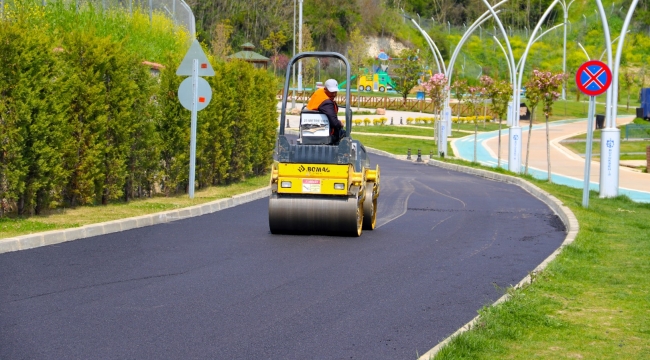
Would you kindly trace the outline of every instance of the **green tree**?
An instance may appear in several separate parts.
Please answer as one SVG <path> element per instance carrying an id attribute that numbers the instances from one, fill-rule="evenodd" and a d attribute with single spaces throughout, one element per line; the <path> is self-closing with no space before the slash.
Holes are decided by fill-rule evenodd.
<path id="1" fill-rule="evenodd" d="M 418 81 L 422 68 L 421 62 L 416 51 L 411 49 L 405 49 L 400 53 L 399 58 L 396 62 L 396 67 L 394 71 L 395 75 L 393 79 L 395 84 L 394 89 L 398 93 L 403 97 L 403 101 L 405 104 L 409 93 L 418 83 Z"/>
<path id="2" fill-rule="evenodd" d="M 467 90 L 467 103 L 470 116 L 473 116 L 473 121 L 475 126 L 474 147 L 474 153 L 473 162 L 477 162 L 477 142 L 478 120 L 478 116 L 480 105 L 483 101 L 484 94 L 481 87 L 475 86 L 469 86 Z"/>
<path id="3" fill-rule="evenodd" d="M 280 48 L 284 46 L 288 42 L 288 37 L 284 34 L 282 30 L 275 32 L 272 31 L 266 39 L 260 41 L 260 45 L 266 50 L 272 52 L 272 61 L 275 73 L 277 69 L 277 56 L 279 53 Z"/>
<path id="4" fill-rule="evenodd" d="M 160 73 L 160 94 L 157 100 L 160 107 L 161 115 L 156 123 L 156 130 L 160 138 L 160 153 L 162 166 L 160 179 L 161 189 L 164 194 L 168 196 L 187 189 L 189 162 L 190 118 L 190 111 L 183 108 L 178 99 L 177 91 L 183 78 L 176 75 L 176 71 L 182 59 L 178 54 L 169 54 L 165 62 L 166 66 Z"/>
<path id="5" fill-rule="evenodd" d="M 492 112 L 496 114 L 499 123 L 498 148 L 498 159 L 497 166 L 500 167 L 501 153 L 501 142 L 502 120 L 504 116 L 506 116 L 507 111 L 512 92 L 512 87 L 509 82 L 502 80 L 501 81 L 492 79 L 488 76 L 482 76 L 480 81 L 485 90 L 486 97 L 491 100 L 490 107 Z"/>
<path id="6" fill-rule="evenodd" d="M 15 204 L 18 214 L 31 214 L 38 213 L 43 209 L 58 205 L 60 201 L 61 186 L 66 176 L 62 154 L 59 150 L 67 135 L 65 120 L 64 104 L 57 100 L 57 90 L 62 78 L 61 65 L 56 52 L 52 51 L 51 44 L 53 39 L 42 33 L 29 31 L 20 19 L 14 23 L 5 22 L 0 29 L 0 67 L 0 199 L 3 203 L 0 207 L 0 216 L 6 211 L 6 206 Z"/>
<path id="7" fill-rule="evenodd" d="M 457 116 L 458 120 L 458 130 L 460 130 L 460 126 L 461 106 L 464 98 L 467 92 L 468 86 L 468 82 L 464 79 L 456 79 L 452 84 L 452 88 L 454 92 L 454 96 L 457 101 L 458 105 L 458 112 Z"/>
<path id="8" fill-rule="evenodd" d="M 347 53 L 347 58 L 350 64 L 351 70 L 351 78 L 358 78 L 361 74 L 362 68 L 368 55 L 367 54 L 367 44 L 363 37 L 359 28 L 355 28 L 350 32 Z M 357 101 L 358 109 L 360 106 L 360 92 L 358 92 Z M 353 88 L 352 83 L 349 88 Z"/>
<path id="9" fill-rule="evenodd" d="M 227 56 L 232 52 L 232 49 L 229 42 L 233 32 L 233 26 L 231 25 L 229 20 L 224 20 L 226 21 L 216 24 L 212 32 L 212 37 L 211 42 L 212 53 L 215 59 L 219 61 L 225 61 Z"/>
<path id="10" fill-rule="evenodd" d="M 560 97 L 559 88 L 566 77 L 565 73 L 553 73 L 549 71 L 545 71 L 533 70 L 533 74 L 527 83 L 526 89 L 527 93 L 532 90 L 543 104 L 543 111 L 545 116 L 546 132 L 547 163 L 548 181 L 552 183 L 550 148 L 549 123 L 549 118 L 552 114 L 552 107 L 554 102 Z M 530 127 L 529 129 L 529 140 L 530 138 Z M 531 118 L 531 127 L 532 125 L 532 116 Z"/>
<path id="11" fill-rule="evenodd" d="M 251 133 L 252 137 L 251 142 L 251 158 L 252 170 L 254 175 L 260 175 L 267 171 L 272 162 L 272 155 L 275 143 L 277 123 L 278 119 L 276 93 L 275 95 L 276 82 L 275 78 L 260 70 L 255 70 L 253 79 L 254 85 L 251 90 L 251 96 L 254 100 L 251 105 L 252 107 L 253 119 Z"/>

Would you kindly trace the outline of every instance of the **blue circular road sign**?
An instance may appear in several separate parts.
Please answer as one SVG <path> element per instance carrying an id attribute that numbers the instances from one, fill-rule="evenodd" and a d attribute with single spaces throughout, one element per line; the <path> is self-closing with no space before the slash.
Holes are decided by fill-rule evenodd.
<path id="1" fill-rule="evenodd" d="M 612 73 L 606 64 L 600 61 L 593 60 L 583 63 L 576 73 L 576 84 L 581 91 L 587 95 L 592 96 L 596 96 L 606 92 L 611 83 L 612 79 Z"/>

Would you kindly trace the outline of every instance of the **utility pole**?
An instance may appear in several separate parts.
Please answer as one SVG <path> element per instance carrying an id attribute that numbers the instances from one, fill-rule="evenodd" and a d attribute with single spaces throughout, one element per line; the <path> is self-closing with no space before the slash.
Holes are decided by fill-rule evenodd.
<path id="1" fill-rule="evenodd" d="M 291 56 L 295 56 L 296 48 L 296 40 L 295 42 L 296 36 L 296 0 L 294 0 L 293 24 L 293 55 Z M 293 89 L 294 87 L 292 94 L 292 109 L 295 108 L 295 96 L 296 76 L 296 72 L 295 67 L 292 66 L 293 80 L 292 78 Z M 289 127 L 291 126 L 286 126 Z"/>
<path id="2" fill-rule="evenodd" d="M 299 0 L 299 53 L 302 52 L 302 18 L 303 0 Z M 302 60 L 299 60 L 298 65 L 298 90 L 302 91 L 303 90 L 302 83 Z"/>

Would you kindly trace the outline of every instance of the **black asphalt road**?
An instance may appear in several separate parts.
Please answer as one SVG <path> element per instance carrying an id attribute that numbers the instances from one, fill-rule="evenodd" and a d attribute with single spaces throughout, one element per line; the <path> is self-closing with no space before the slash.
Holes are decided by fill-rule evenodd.
<path id="1" fill-rule="evenodd" d="M 271 235 L 268 230 L 267 198 L 209 215 L 56 245 L 0 255 L 0 359 L 415 359 L 475 316 L 478 309 L 502 296 L 502 288 L 518 282 L 561 244 L 565 236 L 564 226 L 548 207 L 520 188 L 430 166 L 418 165 L 373 155 L 382 168 L 377 230 L 365 232 L 360 238 Z"/>

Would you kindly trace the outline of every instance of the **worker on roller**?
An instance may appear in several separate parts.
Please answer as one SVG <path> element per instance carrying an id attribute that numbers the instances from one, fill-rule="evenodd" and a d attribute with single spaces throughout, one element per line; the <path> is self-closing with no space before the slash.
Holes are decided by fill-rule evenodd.
<path id="1" fill-rule="evenodd" d="M 324 87 L 317 90 L 311 97 L 307 105 L 308 110 L 318 111 L 326 115 L 330 126 L 330 134 L 333 146 L 334 145 L 338 144 L 341 138 L 346 136 L 346 132 L 343 128 L 342 122 L 337 118 L 338 106 L 335 100 L 338 89 L 338 82 L 334 79 L 329 79 L 324 83 Z"/>

